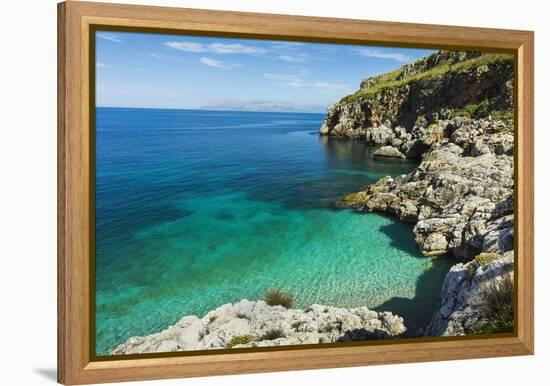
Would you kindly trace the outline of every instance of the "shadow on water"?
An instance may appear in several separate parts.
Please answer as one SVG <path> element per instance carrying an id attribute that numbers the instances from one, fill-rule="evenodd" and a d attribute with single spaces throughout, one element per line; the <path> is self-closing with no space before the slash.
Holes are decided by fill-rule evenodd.
<path id="1" fill-rule="evenodd" d="M 415 285 L 415 295 L 413 299 L 398 297 L 394 297 L 373 309 L 377 311 L 390 311 L 404 318 L 405 324 L 409 334 L 414 335 L 420 327 L 424 329 L 429 323 L 433 314 L 439 304 L 439 296 L 444 279 L 451 266 L 457 262 L 452 256 L 442 256 L 438 258 L 430 258 L 422 256 L 412 234 L 412 225 L 401 222 L 393 216 L 386 214 L 381 214 L 393 220 L 389 224 L 381 227 L 380 231 L 390 237 L 392 246 L 420 259 L 426 259 L 426 269 L 418 278 Z M 364 141 L 340 139 L 336 138 L 320 137 L 325 158 L 333 168 L 349 168 L 359 170 L 367 170 L 371 173 L 370 178 L 365 178 L 362 182 L 367 184 L 372 183 L 379 179 L 379 175 L 398 175 L 412 170 L 417 164 L 412 161 L 396 162 L 374 159 L 373 153 L 376 148 L 366 145 Z"/>
<path id="2" fill-rule="evenodd" d="M 416 280 L 414 298 L 394 297 L 373 309 L 377 311 L 389 311 L 403 317 L 408 333 L 413 336 L 420 328 L 424 329 L 429 323 L 433 314 L 439 304 L 439 296 L 444 279 L 451 266 L 457 262 L 452 256 L 442 256 L 438 258 L 431 258 L 422 256 L 413 236 L 411 224 L 404 223 L 389 214 L 379 213 L 392 220 L 389 224 L 381 227 L 380 231 L 390 238 L 392 246 L 420 259 L 425 259 L 426 268 Z M 320 137 L 325 158 L 333 169 L 342 168 L 361 170 L 366 170 L 371 174 L 362 179 L 362 184 L 369 184 L 378 180 L 380 175 L 398 175 L 412 170 L 416 165 L 414 161 L 396 162 L 373 159 L 373 153 L 376 148 L 367 145 L 362 141 Z M 346 188 L 348 193 L 352 191 L 349 184 Z M 356 180 L 358 176 L 350 176 Z"/>
<path id="3" fill-rule="evenodd" d="M 372 158 L 376 147 L 367 145 L 364 140 L 332 138 L 320 136 L 317 144 L 318 148 L 314 148 L 315 160 L 301 159 L 279 168 L 273 168 L 259 169 L 241 176 L 236 183 L 240 188 L 245 187 L 248 199 L 262 201 L 277 201 L 287 208 L 295 210 L 307 209 L 334 209 L 334 203 L 349 193 L 365 189 L 369 185 L 387 175 L 394 176 L 410 172 L 417 164 L 412 161 L 390 161 Z"/>
<path id="4" fill-rule="evenodd" d="M 425 270 L 417 279 L 415 285 L 415 294 L 412 299 L 401 297 L 394 297 L 372 309 L 376 311 L 389 311 L 402 317 L 407 328 L 407 335 L 415 336 L 419 329 L 425 329 L 430 321 L 439 304 L 439 297 L 444 279 L 451 266 L 459 262 L 455 257 L 450 254 L 434 257 L 423 257 L 412 235 L 412 224 L 403 223 L 387 213 L 382 215 L 392 220 L 389 224 L 380 227 L 380 231 L 390 237 L 392 246 L 420 259 L 425 260 Z M 361 215 L 368 215 L 368 213 L 355 212 Z"/>
<path id="5" fill-rule="evenodd" d="M 399 297 L 395 297 L 390 299 L 373 309 L 377 311 L 389 311 L 402 317 L 407 328 L 407 335 L 415 336 L 419 329 L 425 329 L 429 323 L 433 314 L 436 310 L 439 304 L 439 297 L 441 289 L 445 276 L 452 265 L 458 262 L 453 256 L 448 255 L 444 255 L 436 258 L 426 258 L 429 266 L 418 278 L 416 282 L 415 295 L 412 299 Z"/>
<path id="6" fill-rule="evenodd" d="M 419 256 L 419 258 L 424 258 L 418 253 L 420 252 L 418 247 L 412 238 L 412 224 L 402 223 L 394 217 L 383 213 L 384 217 L 391 218 L 392 222 L 390 224 L 380 227 L 380 231 L 390 237 L 391 241 L 390 245 L 407 253 L 413 255 Z M 404 231 L 408 233 L 402 238 Z"/>
<path id="7" fill-rule="evenodd" d="M 364 140 L 354 139 L 347 139 L 323 136 L 319 136 L 319 143 L 326 162 L 333 168 L 348 168 L 360 171 L 368 171 L 372 176 L 371 182 L 375 182 L 380 176 L 389 175 L 395 176 L 411 171 L 418 163 L 412 160 L 393 160 L 375 159 L 373 155 L 377 147 L 367 144 Z"/>

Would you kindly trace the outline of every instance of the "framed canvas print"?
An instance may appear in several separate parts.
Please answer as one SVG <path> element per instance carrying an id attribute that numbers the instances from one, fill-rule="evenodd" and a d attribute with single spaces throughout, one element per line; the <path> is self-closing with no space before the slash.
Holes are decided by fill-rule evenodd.
<path id="1" fill-rule="evenodd" d="M 59 178 L 58 215 L 59 277 L 59 383 L 74 384 L 516 355 L 533 354 L 533 32 L 76 2 L 59 3 Z"/>

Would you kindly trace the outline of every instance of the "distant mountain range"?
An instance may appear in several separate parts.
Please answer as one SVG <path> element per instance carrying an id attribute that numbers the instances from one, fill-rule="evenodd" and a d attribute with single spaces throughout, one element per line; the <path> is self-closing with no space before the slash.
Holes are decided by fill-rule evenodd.
<path id="1" fill-rule="evenodd" d="M 213 100 L 201 106 L 200 109 L 215 110 L 251 111 L 264 112 L 294 112 L 317 113 L 326 113 L 328 107 L 324 105 L 306 104 L 298 104 L 289 102 L 271 101 L 252 101 L 230 100 L 225 100 Z"/>

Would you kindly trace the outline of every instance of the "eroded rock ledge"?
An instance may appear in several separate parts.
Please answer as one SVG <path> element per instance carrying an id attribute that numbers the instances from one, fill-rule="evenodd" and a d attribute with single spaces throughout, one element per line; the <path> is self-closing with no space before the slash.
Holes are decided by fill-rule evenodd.
<path id="1" fill-rule="evenodd" d="M 434 139 L 431 143 L 423 142 L 427 149 L 419 166 L 412 172 L 395 178 L 385 177 L 363 191 L 346 195 L 341 204 L 347 207 L 353 207 L 360 211 L 384 211 L 395 215 L 403 221 L 415 223 L 413 231 L 418 244 L 425 255 L 438 255 L 450 252 L 461 258 L 471 258 L 482 252 L 504 253 L 513 249 L 514 223 L 513 189 L 514 185 L 513 140 L 512 128 L 504 122 L 488 119 L 475 120 L 460 118 L 441 120 L 431 126 L 430 130 Z"/>
<path id="2" fill-rule="evenodd" d="M 159 333 L 140 337 L 132 337 L 112 351 L 112 355 L 213 349 L 326 343 L 359 340 L 382 339 L 398 337 L 405 333 L 406 329 L 402 318 L 389 312 L 375 312 L 365 307 L 353 308 L 339 308 L 321 305 L 313 305 L 306 310 L 296 309 L 287 309 L 281 306 L 271 306 L 262 301 L 242 300 L 235 304 L 226 304 L 200 318 L 196 316 L 185 316 L 178 322 Z"/>
<path id="3" fill-rule="evenodd" d="M 440 51 L 392 72 L 364 80 L 356 93 L 347 96 L 330 108 L 320 130 L 321 135 L 362 139 L 366 144 L 380 147 L 373 155 L 377 157 L 419 159 L 421 164 L 412 172 L 395 178 L 386 177 L 362 191 L 347 195 L 338 205 L 353 207 L 360 211 L 383 211 L 415 224 L 414 231 L 415 238 L 422 252 L 430 256 L 451 252 L 457 257 L 470 259 L 482 252 L 505 253 L 513 248 L 514 137 L 513 132 L 513 61 L 509 55 L 451 51 Z"/>

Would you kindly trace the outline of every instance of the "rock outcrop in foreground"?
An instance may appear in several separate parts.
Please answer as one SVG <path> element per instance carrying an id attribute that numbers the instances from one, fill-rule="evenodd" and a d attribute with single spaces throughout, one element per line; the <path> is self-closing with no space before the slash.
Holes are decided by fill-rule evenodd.
<path id="1" fill-rule="evenodd" d="M 442 288 L 440 308 L 434 314 L 430 323 L 425 332 L 426 336 L 451 336 L 473 334 L 479 332 L 479 327 L 487 323 L 495 323 L 482 314 L 487 301 L 486 297 L 495 295 L 487 292 L 495 288 L 499 290 L 506 280 L 513 280 L 514 257 L 511 251 L 502 256 L 494 255 L 491 261 L 481 262 L 474 260 L 464 264 L 460 263 L 452 267 L 446 277 Z M 510 305 L 514 302 L 510 298 Z"/>
<path id="2" fill-rule="evenodd" d="M 111 355 L 230 348 L 310 344 L 392 338 L 402 336 L 406 331 L 402 318 L 387 312 L 376 312 L 363 307 L 347 309 L 320 305 L 313 305 L 306 310 L 294 309 L 287 309 L 281 306 L 270 306 L 263 301 L 254 301 L 243 300 L 235 304 L 226 304 L 200 318 L 196 316 L 185 316 L 178 322 L 159 333 L 141 337 L 132 337 L 112 351 Z"/>

